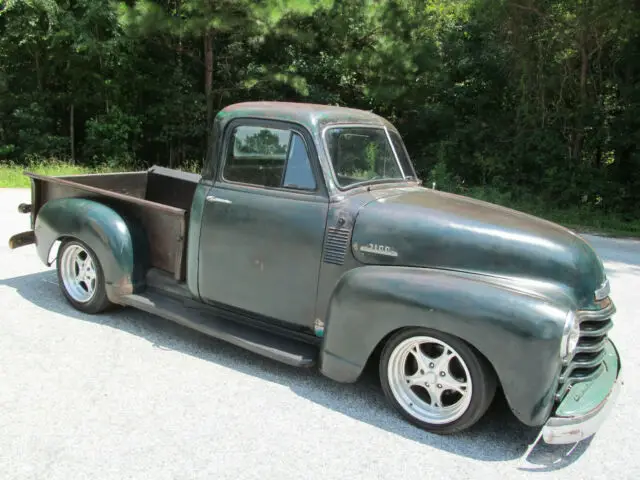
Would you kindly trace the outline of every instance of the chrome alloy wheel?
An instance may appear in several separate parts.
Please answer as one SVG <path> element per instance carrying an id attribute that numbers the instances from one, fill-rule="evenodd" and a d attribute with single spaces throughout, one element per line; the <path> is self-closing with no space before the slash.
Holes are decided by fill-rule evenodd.
<path id="1" fill-rule="evenodd" d="M 73 244 L 64 250 L 60 265 L 60 272 L 64 285 L 65 289 L 71 298 L 80 303 L 87 303 L 92 299 L 96 291 L 96 280 L 97 276 L 94 262 L 90 254 L 81 246 L 77 244 Z"/>
<path id="2" fill-rule="evenodd" d="M 472 384 L 469 370 L 459 353 L 443 341 L 427 336 L 415 336 L 402 341 L 391 353 L 387 368 L 387 372 L 390 389 L 398 403 L 407 413 L 424 422 L 439 425 L 451 423 L 461 417 L 468 410 L 472 397 Z"/>

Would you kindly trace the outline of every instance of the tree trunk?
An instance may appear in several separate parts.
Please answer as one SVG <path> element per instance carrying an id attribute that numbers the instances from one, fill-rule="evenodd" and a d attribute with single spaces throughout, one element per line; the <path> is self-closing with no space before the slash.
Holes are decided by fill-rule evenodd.
<path id="1" fill-rule="evenodd" d="M 586 41 L 583 35 L 581 39 L 580 53 L 581 57 L 580 80 L 580 106 L 575 139 L 573 146 L 573 156 L 577 166 L 580 162 L 584 135 L 583 128 L 583 117 L 586 113 L 587 89 L 587 80 L 589 64 L 589 59 L 585 44 Z"/>
<path id="2" fill-rule="evenodd" d="M 213 72 L 213 32 L 209 29 L 204 36 L 205 67 L 205 89 L 207 113 L 206 122 L 207 132 L 206 132 L 208 140 L 212 126 L 213 114 L 213 99 L 212 94 Z"/>
<path id="3" fill-rule="evenodd" d="M 583 45 L 581 49 L 581 64 L 580 87 L 580 95 L 583 107 L 586 99 L 586 90 L 587 78 L 589 63 L 589 58 L 586 50 L 586 46 Z"/>
<path id="4" fill-rule="evenodd" d="M 38 50 L 36 50 L 35 55 L 35 59 L 36 73 L 38 90 L 41 91 L 43 90 L 42 72 L 41 70 L 40 59 L 40 55 Z"/>
<path id="5" fill-rule="evenodd" d="M 184 75 L 183 70 L 183 44 L 182 33 L 181 31 L 178 40 L 178 50 L 177 55 L 178 69 L 178 73 L 179 85 L 182 85 Z M 182 145 L 185 140 L 184 136 L 178 137 L 178 146 Z M 177 0 L 175 3 L 175 9 L 177 13 L 179 9 L 179 4 Z M 184 105 L 182 94 L 180 97 L 180 104 Z M 172 147 L 171 160 L 173 163 L 173 142 Z M 207 116 L 207 122 L 209 121 Z M 208 140 L 207 145 L 208 147 Z"/>
<path id="6" fill-rule="evenodd" d="M 70 136 L 71 158 L 71 162 L 75 164 L 75 140 L 74 117 L 74 104 L 72 103 L 70 107 Z"/>

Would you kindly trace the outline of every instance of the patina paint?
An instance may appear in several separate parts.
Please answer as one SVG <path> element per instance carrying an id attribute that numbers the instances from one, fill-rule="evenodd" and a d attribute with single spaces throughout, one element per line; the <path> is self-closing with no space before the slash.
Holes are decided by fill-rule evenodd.
<path id="1" fill-rule="evenodd" d="M 186 273 L 187 281 L 187 286 L 191 294 L 196 298 L 200 298 L 198 279 L 200 262 L 199 263 L 200 242 L 202 223 L 202 217 L 205 204 L 205 199 L 211 184 L 201 182 L 197 187 L 193 198 L 190 213 L 189 229 L 187 243 L 187 269 Z"/>
<path id="2" fill-rule="evenodd" d="M 219 183 L 207 193 L 233 203 L 227 204 L 205 202 L 200 236 L 199 291 L 203 301 L 224 304 L 310 330 L 313 326 L 315 303 L 327 211 L 327 200 L 321 196 L 294 192 L 276 191 L 271 192 L 244 186 Z"/>
<path id="3" fill-rule="evenodd" d="M 88 245 L 97 255 L 103 269 L 107 286 L 107 293 L 111 301 L 117 302 L 119 296 L 136 292 L 144 287 L 144 277 L 148 252 L 148 246 L 145 235 L 135 223 L 126 219 L 112 208 L 98 201 L 81 198 L 62 198 L 49 201 L 40 210 L 35 220 L 35 233 L 37 240 L 37 251 L 40 259 L 49 266 L 49 254 L 54 243 L 63 237 L 79 239 Z"/>
<path id="4" fill-rule="evenodd" d="M 328 315 L 328 307 L 336 286 L 344 273 L 354 268 L 363 266 L 353 255 L 351 251 L 349 237 L 344 246 L 345 252 L 343 261 L 338 264 L 323 261 L 320 268 L 320 275 L 318 281 L 318 286 L 316 306 L 316 321 L 324 323 Z M 332 228 L 344 230 L 350 236 L 355 224 L 356 217 L 360 208 L 373 199 L 369 191 L 354 192 L 346 198 L 339 199 L 330 203 L 327 221 L 327 231 Z M 327 249 L 327 243 L 325 239 L 325 249 Z"/>
<path id="5" fill-rule="evenodd" d="M 421 268 L 382 266 L 367 266 L 351 270 L 342 277 L 333 295 L 326 326 L 321 355 L 321 371 L 332 379 L 345 382 L 356 381 L 374 348 L 389 334 L 397 329 L 413 326 L 423 326 L 451 334 L 463 339 L 476 348 L 489 360 L 497 373 L 511 409 L 522 422 L 529 425 L 542 425 L 551 411 L 560 368 L 559 347 L 566 313 L 572 306 L 570 300 L 557 291 L 554 296 L 557 301 L 552 304 L 546 296 L 528 290 L 526 284 L 519 286 L 494 278 L 490 281 L 480 275 Z"/>
<path id="6" fill-rule="evenodd" d="M 369 203 L 359 212 L 353 236 L 352 248 L 357 259 L 365 264 L 381 264 L 438 268 L 545 280 L 568 286 L 581 309 L 594 301 L 594 292 L 606 278 L 602 263 L 590 246 L 580 237 L 563 227 L 517 211 L 469 198 L 418 187 L 413 189 L 380 191 L 377 195 L 378 199 Z M 397 256 L 365 252 L 360 249 L 371 243 L 391 247 Z"/>
<path id="7" fill-rule="evenodd" d="M 285 323 L 294 328 L 313 332 L 318 281 L 329 200 L 322 176 L 314 141 L 308 131 L 298 123 L 258 119 L 253 115 L 237 117 L 224 112 L 217 119 L 230 126 L 247 125 L 280 128 L 294 128 L 304 140 L 317 187 L 315 191 L 298 191 L 293 189 L 269 188 L 226 181 L 222 174 L 227 148 L 231 141 L 230 128 L 218 127 L 217 168 L 209 168 L 215 181 L 208 184 L 198 226 L 199 252 L 197 281 L 200 296 L 203 302 L 226 305 Z M 206 196 L 216 197 L 227 203 L 207 202 Z"/>

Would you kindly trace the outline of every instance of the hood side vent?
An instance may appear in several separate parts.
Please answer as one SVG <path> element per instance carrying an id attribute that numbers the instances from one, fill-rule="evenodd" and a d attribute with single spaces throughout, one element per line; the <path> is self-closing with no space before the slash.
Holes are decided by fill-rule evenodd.
<path id="1" fill-rule="evenodd" d="M 323 257 L 323 262 L 331 264 L 342 265 L 345 259 L 346 251 L 348 247 L 351 235 L 351 229 L 330 227 L 327 231 L 324 248 Z"/>

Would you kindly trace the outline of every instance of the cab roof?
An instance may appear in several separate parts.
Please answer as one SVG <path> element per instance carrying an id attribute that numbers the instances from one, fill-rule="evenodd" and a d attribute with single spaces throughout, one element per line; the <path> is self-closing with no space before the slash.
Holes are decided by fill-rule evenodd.
<path id="1" fill-rule="evenodd" d="M 225 123 L 237 117 L 263 118 L 277 120 L 291 121 L 301 124 L 311 130 L 324 127 L 329 124 L 363 124 L 383 126 L 396 130 L 392 124 L 382 117 L 369 111 L 345 107 L 307 103 L 267 101 L 259 101 L 255 102 L 246 102 L 233 104 L 226 107 L 218 113 L 217 119 Z"/>

